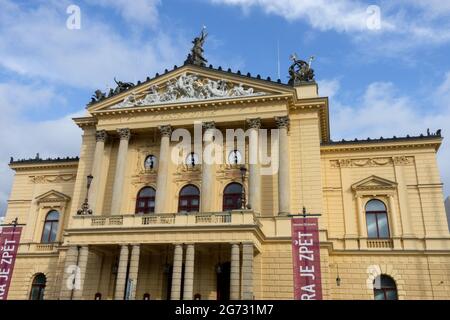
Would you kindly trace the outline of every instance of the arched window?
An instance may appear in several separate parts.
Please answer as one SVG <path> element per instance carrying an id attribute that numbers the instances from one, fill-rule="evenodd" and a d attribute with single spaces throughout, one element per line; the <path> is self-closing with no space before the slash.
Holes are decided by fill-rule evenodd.
<path id="1" fill-rule="evenodd" d="M 40 273 L 34 277 L 32 284 L 30 295 L 30 300 L 44 300 L 44 293 L 46 285 L 46 277 L 44 274 Z"/>
<path id="2" fill-rule="evenodd" d="M 187 185 L 181 189 L 179 196 L 179 203 L 178 212 L 199 212 L 200 192 L 199 190 L 196 186 L 192 185 Z"/>
<path id="3" fill-rule="evenodd" d="M 57 234 L 59 221 L 59 214 L 57 211 L 53 210 L 47 214 L 44 225 L 41 241 L 43 243 L 51 243 L 56 241 Z"/>
<path id="4" fill-rule="evenodd" d="M 366 206 L 366 220 L 367 226 L 368 238 L 376 238 L 378 239 L 389 238 L 389 230 L 387 214 L 386 206 L 382 201 L 378 200 L 370 200 Z"/>
<path id="5" fill-rule="evenodd" d="M 225 187 L 223 197 L 223 211 L 226 211 L 240 209 L 242 206 L 242 185 L 239 183 L 230 183 Z"/>
<path id="6" fill-rule="evenodd" d="M 154 188 L 150 187 L 143 187 L 139 192 L 137 196 L 135 213 L 143 213 L 145 214 L 150 213 L 154 213 L 155 207 L 155 196 L 156 192 Z"/>
<path id="7" fill-rule="evenodd" d="M 397 290 L 395 282 L 392 278 L 386 275 L 382 275 L 377 277 L 374 281 L 374 299 L 377 300 L 398 300 Z"/>

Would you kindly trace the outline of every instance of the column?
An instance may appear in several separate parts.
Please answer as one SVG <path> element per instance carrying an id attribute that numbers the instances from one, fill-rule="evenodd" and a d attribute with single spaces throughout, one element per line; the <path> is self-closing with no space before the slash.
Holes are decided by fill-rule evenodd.
<path id="1" fill-rule="evenodd" d="M 253 119 L 248 119 L 247 123 L 249 126 L 249 179 L 248 202 L 252 210 L 257 213 L 261 213 L 261 179 L 259 163 L 259 130 L 261 126 L 261 118 L 255 118 Z"/>
<path id="2" fill-rule="evenodd" d="M 213 208 L 215 173 L 215 157 L 211 151 L 214 147 L 214 143 L 212 140 L 214 136 L 215 122 L 204 122 L 203 125 L 203 129 L 206 130 L 204 136 L 204 150 L 208 150 L 209 152 L 204 153 L 202 159 L 202 173 L 201 196 L 201 206 L 200 208 L 201 212 L 212 212 L 214 208 Z"/>
<path id="3" fill-rule="evenodd" d="M 399 228 L 397 217 L 397 208 L 394 197 L 393 195 L 388 195 L 389 207 L 389 217 L 388 219 L 390 226 L 389 226 L 392 233 L 393 246 L 394 250 L 401 250 L 403 249 L 403 245 Z"/>
<path id="4" fill-rule="evenodd" d="M 289 154 L 288 135 L 287 135 L 289 124 L 289 119 L 288 115 L 283 117 L 277 117 L 275 118 L 279 132 L 279 159 L 278 182 L 278 195 L 279 211 L 279 215 L 286 215 L 290 213 L 290 199 L 289 158 Z"/>
<path id="5" fill-rule="evenodd" d="M 392 236 L 395 237 L 400 237 L 400 235 L 397 220 L 397 213 L 396 206 L 393 195 L 388 195 L 389 203 L 389 220 L 391 225 L 392 231 Z"/>
<path id="6" fill-rule="evenodd" d="M 65 258 L 64 268 L 63 273 L 60 294 L 60 300 L 71 300 L 72 298 L 74 286 L 74 282 L 76 279 L 76 268 L 78 257 L 78 247 L 75 245 L 73 245 L 68 248 Z"/>
<path id="7" fill-rule="evenodd" d="M 128 260 L 129 252 L 128 245 L 121 245 L 120 251 L 119 264 L 117 273 L 115 293 L 115 300 L 124 300 L 125 294 L 126 279 L 128 264 Z"/>
<path id="8" fill-rule="evenodd" d="M 183 249 L 182 244 L 177 244 L 175 245 L 174 256 L 173 266 L 172 283 L 171 296 L 171 300 L 180 300 L 181 285 L 182 271 Z"/>
<path id="9" fill-rule="evenodd" d="M 354 198 L 356 198 L 356 202 L 358 215 L 358 221 L 359 239 L 360 237 L 359 242 L 360 249 L 366 249 L 367 247 L 367 240 L 366 242 L 367 236 L 367 229 L 366 225 L 365 212 L 363 208 L 362 207 L 362 200 L 361 196 L 358 195 Z"/>
<path id="10" fill-rule="evenodd" d="M 193 300 L 193 290 L 194 270 L 195 252 L 195 248 L 194 244 L 188 244 L 186 248 L 185 269 L 184 281 L 184 285 L 183 300 Z"/>
<path id="11" fill-rule="evenodd" d="M 253 300 L 253 256 L 254 252 L 253 243 L 243 243 L 242 268 L 242 300 Z"/>
<path id="12" fill-rule="evenodd" d="M 232 244 L 231 247 L 231 259 L 230 282 L 230 300 L 239 300 L 240 290 L 240 248 L 239 244 Z"/>
<path id="13" fill-rule="evenodd" d="M 404 176 L 404 168 L 402 165 L 401 158 L 397 157 L 393 158 L 396 180 L 398 184 L 397 189 L 399 201 L 401 220 L 403 232 L 403 237 L 407 237 L 409 238 L 413 236 L 413 231 L 410 216 L 409 202 L 407 190 L 406 180 Z"/>
<path id="14" fill-rule="evenodd" d="M 160 154 L 158 161 L 156 193 L 155 198 L 155 213 L 166 213 L 166 204 L 168 172 L 170 157 L 170 146 L 171 126 L 169 125 L 159 126 L 160 133 L 161 135 Z"/>
<path id="15" fill-rule="evenodd" d="M 111 215 L 121 215 L 121 203 L 123 192 L 123 186 L 125 173 L 126 163 L 128 151 L 128 145 L 130 137 L 130 130 L 125 128 L 126 129 L 119 129 L 117 130 L 119 134 L 120 138 L 119 150 L 118 151 L 116 167 L 112 194 L 112 198 Z"/>
<path id="16" fill-rule="evenodd" d="M 107 134 L 105 130 L 101 130 L 96 132 L 96 144 L 93 165 L 91 173 L 94 178 L 91 187 L 89 191 L 89 203 L 94 214 L 100 214 L 98 211 L 98 194 L 100 187 L 100 183 L 103 161 L 103 156 L 104 152 L 105 142 L 107 138 Z"/>
<path id="17" fill-rule="evenodd" d="M 129 279 L 131 282 L 132 287 L 130 289 L 130 293 L 129 300 L 135 300 L 136 296 L 136 292 L 138 277 L 139 266 L 140 254 L 140 245 L 133 245 L 131 248 L 130 266 L 129 269 Z"/>
<path id="18" fill-rule="evenodd" d="M 87 265 L 88 259 L 89 249 L 88 251 L 88 246 L 83 246 L 79 248 L 78 263 L 79 276 L 78 283 L 76 290 L 74 290 L 73 297 L 74 300 L 81 300 L 82 298 L 83 291 Z"/>

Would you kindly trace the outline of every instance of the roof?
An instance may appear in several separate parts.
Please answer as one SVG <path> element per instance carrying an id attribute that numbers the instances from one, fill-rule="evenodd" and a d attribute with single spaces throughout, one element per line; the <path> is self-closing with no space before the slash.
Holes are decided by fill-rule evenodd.
<path id="1" fill-rule="evenodd" d="M 171 70 L 165 69 L 163 74 L 156 73 L 153 78 L 147 77 L 144 82 L 138 81 L 136 85 L 130 88 L 119 93 L 114 93 L 99 101 L 91 102 L 87 104 L 87 108 L 97 104 L 101 102 L 107 101 L 108 99 L 123 93 L 128 92 L 146 84 L 159 78 L 163 76 L 171 73 L 175 71 L 184 66 L 193 66 L 200 69 L 207 70 L 213 70 L 220 73 L 231 75 L 243 78 L 249 78 L 255 80 L 264 82 L 279 86 L 292 88 L 292 86 L 288 84 L 284 83 L 279 79 L 273 81 L 270 76 L 265 79 L 258 74 L 253 77 L 249 71 L 246 75 L 242 74 L 240 70 L 233 72 L 230 67 L 226 71 L 220 66 L 216 68 L 211 64 L 207 67 L 188 63 L 184 63 L 183 66 L 179 67 L 176 64 Z"/>
<path id="2" fill-rule="evenodd" d="M 385 138 L 383 137 L 372 139 L 374 138 L 367 137 L 369 138 L 363 140 L 355 138 L 354 140 L 347 140 L 343 139 L 340 141 L 335 141 L 331 140 L 327 143 L 322 145 L 336 145 L 362 143 L 370 143 L 389 142 L 393 142 L 413 140 L 422 139 L 431 139 L 442 138 L 441 134 L 441 130 L 438 130 L 437 132 L 433 134 L 429 133 L 426 135 L 422 134 L 418 136 L 412 136 L 408 135 L 404 137 L 398 137 L 394 136 L 389 138 Z"/>
<path id="3" fill-rule="evenodd" d="M 60 163 L 73 162 L 77 162 L 79 161 L 79 157 L 73 157 L 59 158 L 61 157 L 55 158 L 51 158 L 43 159 L 39 157 L 38 153 L 35 158 L 23 159 L 14 160 L 12 156 L 10 159 L 9 165 L 32 164 L 45 164 Z"/>

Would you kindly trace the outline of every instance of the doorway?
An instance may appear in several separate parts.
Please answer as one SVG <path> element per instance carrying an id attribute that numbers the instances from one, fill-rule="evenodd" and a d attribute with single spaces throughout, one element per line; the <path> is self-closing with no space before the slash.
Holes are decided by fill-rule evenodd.
<path id="1" fill-rule="evenodd" d="M 220 301 L 226 301 L 230 299 L 230 262 L 226 262 L 218 265 L 217 270 L 217 300 Z"/>

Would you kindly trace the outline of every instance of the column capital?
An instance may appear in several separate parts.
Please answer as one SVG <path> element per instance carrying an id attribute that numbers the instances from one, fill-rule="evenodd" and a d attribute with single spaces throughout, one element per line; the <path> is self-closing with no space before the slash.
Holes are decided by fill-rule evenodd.
<path id="1" fill-rule="evenodd" d="M 290 120 L 289 116 L 283 116 L 279 117 L 275 117 L 275 120 L 278 128 L 280 129 L 284 128 L 288 129 L 290 124 Z"/>
<path id="2" fill-rule="evenodd" d="M 117 129 L 117 131 L 121 140 L 129 140 L 131 135 L 131 133 L 130 129 L 126 128 L 120 128 L 122 129 Z"/>
<path id="3" fill-rule="evenodd" d="M 96 141 L 99 142 L 99 141 L 104 142 L 106 141 L 108 135 L 107 134 L 105 130 L 100 130 L 96 131 Z"/>
<path id="4" fill-rule="evenodd" d="M 202 122 L 202 128 L 205 130 L 211 129 L 215 129 L 216 128 L 216 124 L 215 121 L 209 121 L 207 122 Z"/>
<path id="5" fill-rule="evenodd" d="M 254 129 L 260 129 L 261 127 L 261 118 L 252 118 L 250 119 L 246 119 L 247 125 L 248 123 L 249 128 Z"/>
<path id="6" fill-rule="evenodd" d="M 170 137 L 172 132 L 172 127 L 169 125 L 161 125 L 163 126 L 159 126 L 160 133 L 162 137 Z"/>

